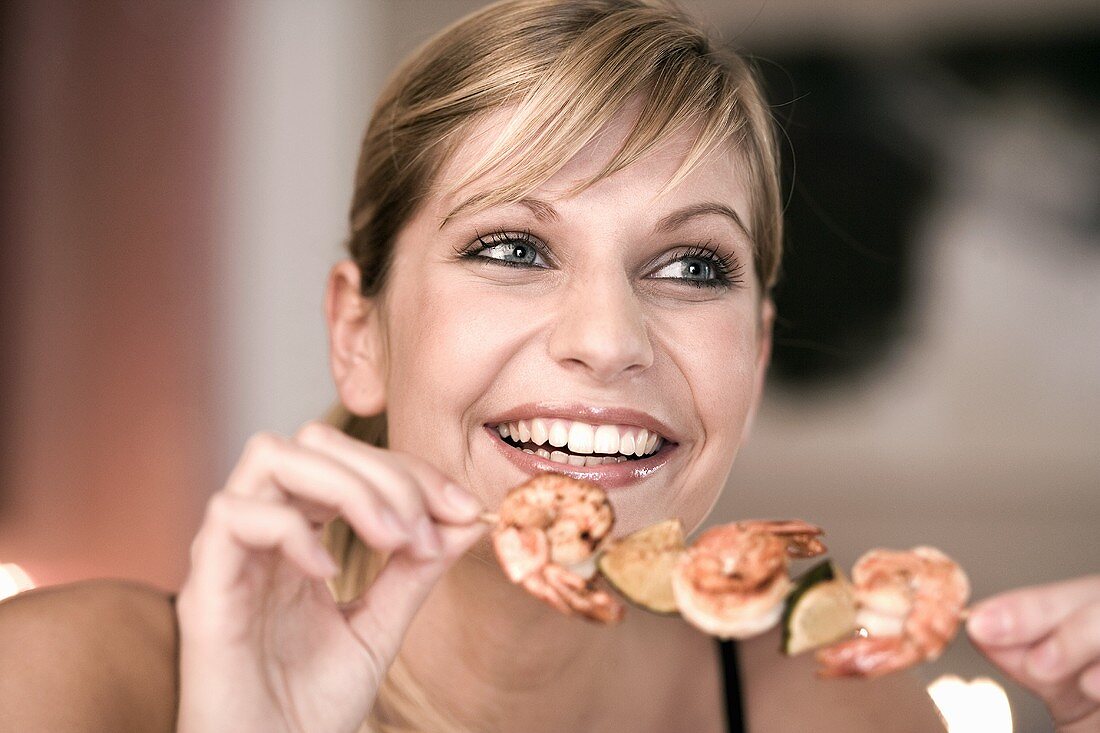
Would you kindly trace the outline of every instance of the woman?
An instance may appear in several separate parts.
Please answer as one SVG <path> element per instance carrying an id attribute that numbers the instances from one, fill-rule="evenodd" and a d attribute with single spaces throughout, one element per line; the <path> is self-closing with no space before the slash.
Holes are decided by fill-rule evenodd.
<path id="1" fill-rule="evenodd" d="M 342 407 L 327 424 L 309 423 L 291 438 L 262 434 L 251 441 L 223 489 L 214 496 L 192 550 L 192 567 L 175 603 L 145 589 L 103 583 L 22 595 L 0 612 L 0 653 L 28 672 L 0 686 L 0 719 L 16 730 L 344 731 L 451 730 L 723 731 L 750 730 L 938 730 L 941 724 L 923 692 L 902 674 L 859 685 L 817 681 L 807 660 L 781 658 L 771 637 L 744 642 L 734 656 L 677 619 L 635 612 L 610 629 L 562 616 L 510 585 L 492 559 L 478 514 L 532 474 L 549 469 L 592 479 L 609 490 L 621 534 L 672 516 L 696 529 L 713 505 L 752 422 L 767 367 L 780 243 L 780 203 L 769 113 L 743 60 L 722 57 L 680 14 L 641 0 L 524 1 L 489 7 L 438 35 L 397 72 L 376 108 L 363 145 L 351 215 L 351 258 L 332 269 L 326 299 L 332 369 Z M 973 615 L 971 629 L 1004 668 L 1045 697 L 1057 719 L 1096 717 L 1099 583 L 1096 578 L 1002 597 Z M 618 436 L 658 433 L 662 447 L 628 462 L 591 464 L 577 445 L 564 461 L 522 452 L 499 437 L 497 425 L 535 419 L 560 421 L 580 435 L 609 424 Z M 1047 634 L 1064 654 L 1060 671 L 1043 677 L 1038 667 Z M 21 702 L 20 694 L 45 690 L 58 705 Z"/>

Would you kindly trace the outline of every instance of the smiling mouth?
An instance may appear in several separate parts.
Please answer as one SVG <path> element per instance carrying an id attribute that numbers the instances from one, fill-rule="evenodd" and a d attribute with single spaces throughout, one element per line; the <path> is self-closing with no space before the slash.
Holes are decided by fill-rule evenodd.
<path id="1" fill-rule="evenodd" d="M 587 423 L 563 419 L 532 418 L 486 426 L 499 433 L 504 443 L 516 449 L 550 461 L 577 467 L 596 466 L 642 460 L 658 453 L 666 444 L 666 439 L 657 433 L 635 426 Z"/>

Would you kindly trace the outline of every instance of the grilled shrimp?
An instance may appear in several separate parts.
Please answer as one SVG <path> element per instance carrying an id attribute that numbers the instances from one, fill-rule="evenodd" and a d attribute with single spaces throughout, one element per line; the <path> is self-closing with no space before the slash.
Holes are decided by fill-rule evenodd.
<path id="1" fill-rule="evenodd" d="M 857 605 L 856 625 L 862 629 L 861 636 L 823 648 L 817 654 L 821 675 L 828 677 L 874 677 L 898 670 L 938 657 L 957 631 L 970 591 L 968 578 L 958 564 L 936 548 L 920 546 L 907 551 L 876 549 L 864 554 L 853 567 L 852 577 Z"/>
<path id="2" fill-rule="evenodd" d="M 509 492 L 500 507 L 491 539 L 498 558 L 510 580 L 563 613 L 576 614 L 605 623 L 618 622 L 625 610 L 615 598 L 594 586 L 592 579 L 595 574 L 594 554 L 601 542 L 610 532 L 613 522 L 613 512 L 604 492 L 593 484 L 556 474 L 542 474 Z"/>
<path id="3" fill-rule="evenodd" d="M 825 548 L 818 538 L 824 532 L 818 527 L 799 520 L 774 521 L 750 520 L 713 527 L 702 534 L 685 552 L 672 572 L 672 588 L 679 610 L 684 618 L 707 633 L 724 638 L 744 639 L 764 632 L 778 621 L 782 613 L 784 600 L 792 585 L 788 573 L 789 559 L 811 557 L 825 553 Z"/>

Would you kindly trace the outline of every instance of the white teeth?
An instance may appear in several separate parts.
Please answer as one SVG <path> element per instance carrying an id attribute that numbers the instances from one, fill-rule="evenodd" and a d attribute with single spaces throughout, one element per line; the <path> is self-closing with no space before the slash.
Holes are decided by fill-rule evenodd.
<path id="1" fill-rule="evenodd" d="M 555 420 L 550 423 L 549 430 L 548 441 L 551 446 L 558 447 L 562 447 L 566 446 L 569 440 L 569 427 L 566 422 L 559 420 Z"/>
<path id="2" fill-rule="evenodd" d="M 538 445 L 546 443 L 548 439 L 548 427 L 545 420 L 538 418 L 531 419 L 530 427 L 531 441 Z"/>
<path id="3" fill-rule="evenodd" d="M 618 453 L 619 448 L 619 432 L 617 427 L 610 425 L 601 425 L 595 430 L 593 451 L 597 453 L 606 454 Z"/>
<path id="4" fill-rule="evenodd" d="M 534 454 L 534 451 L 530 449 L 523 449 L 523 452 L 527 454 Z"/>
<path id="5" fill-rule="evenodd" d="M 601 465 L 606 462 L 604 458 L 595 456 L 589 456 L 585 458 L 584 463 L 585 466 L 596 466 Z"/>
<path id="6" fill-rule="evenodd" d="M 555 451 L 549 454 L 549 460 L 560 463 L 568 463 L 568 454 L 561 451 Z"/>
<path id="7" fill-rule="evenodd" d="M 582 455 L 574 455 L 570 454 L 568 457 L 568 463 L 573 466 L 584 466 L 586 459 L 586 457 Z"/>
<path id="8" fill-rule="evenodd" d="M 590 425 L 578 422 L 574 422 L 569 430 L 568 436 L 568 447 L 571 452 L 577 454 L 590 454 L 593 452 L 594 428 Z"/>
<path id="9" fill-rule="evenodd" d="M 545 459 L 550 459 L 550 452 L 544 449 L 540 448 L 535 451 L 535 454 Z"/>
<path id="10" fill-rule="evenodd" d="M 556 448 L 566 448 L 572 455 L 610 458 L 639 457 L 651 455 L 661 448 L 664 441 L 661 436 L 646 429 L 628 426 L 606 425 L 592 425 L 584 423 L 558 419 L 531 418 L 498 425 L 496 429 L 502 438 L 516 442 Z M 552 452 L 564 455 L 560 462 L 570 462 L 564 450 Z M 535 451 L 540 455 L 547 452 L 547 457 L 553 454 L 546 451 Z M 583 465 L 601 465 L 591 462 Z"/>

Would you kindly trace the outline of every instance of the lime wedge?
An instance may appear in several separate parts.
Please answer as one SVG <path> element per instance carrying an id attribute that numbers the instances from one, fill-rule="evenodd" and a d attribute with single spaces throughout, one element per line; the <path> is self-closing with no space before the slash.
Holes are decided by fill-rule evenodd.
<path id="1" fill-rule="evenodd" d="M 599 556 L 598 569 L 616 589 L 631 602 L 653 612 L 671 614 L 677 611 L 671 583 L 672 569 L 685 548 L 682 526 L 679 520 L 668 520 L 642 529 L 614 543 Z"/>
<path id="2" fill-rule="evenodd" d="M 782 652 L 791 656 L 849 637 L 856 632 L 856 604 L 852 586 L 840 570 L 830 560 L 824 560 L 806 572 L 797 582 L 795 587 L 788 596 L 782 622 Z"/>

